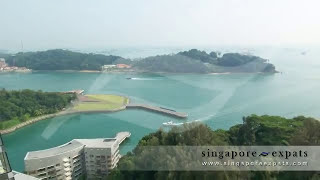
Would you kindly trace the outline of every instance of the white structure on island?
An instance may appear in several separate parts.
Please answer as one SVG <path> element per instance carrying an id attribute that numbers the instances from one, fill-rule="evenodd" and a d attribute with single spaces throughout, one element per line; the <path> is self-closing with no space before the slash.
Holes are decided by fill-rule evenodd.
<path id="1" fill-rule="evenodd" d="M 108 70 L 118 67 L 115 65 L 104 65 L 100 68 L 103 70 Z"/>
<path id="2" fill-rule="evenodd" d="M 115 138 L 84 139 L 75 139 L 63 145 L 49 149 L 38 151 L 28 152 L 24 160 L 25 164 L 25 171 L 30 175 L 45 180 L 50 179 L 65 180 L 78 179 L 85 175 L 89 179 L 101 179 L 107 176 L 110 170 L 117 166 L 117 164 L 120 158 L 119 149 L 119 145 L 127 138 L 131 135 L 129 132 L 119 132 Z"/>

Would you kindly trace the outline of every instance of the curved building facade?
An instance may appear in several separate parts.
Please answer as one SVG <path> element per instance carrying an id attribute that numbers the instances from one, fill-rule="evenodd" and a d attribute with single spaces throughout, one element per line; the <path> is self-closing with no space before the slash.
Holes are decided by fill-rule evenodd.
<path id="1" fill-rule="evenodd" d="M 119 149 L 119 144 L 131 135 L 129 132 L 119 132 L 115 138 L 84 139 L 75 139 L 65 144 L 50 149 L 28 152 L 24 159 L 25 165 L 25 171 L 30 175 L 45 180 L 53 179 L 62 180 L 78 179 L 81 177 L 85 176 L 89 179 L 101 179 L 107 176 L 110 170 L 115 168 L 120 158 Z"/>

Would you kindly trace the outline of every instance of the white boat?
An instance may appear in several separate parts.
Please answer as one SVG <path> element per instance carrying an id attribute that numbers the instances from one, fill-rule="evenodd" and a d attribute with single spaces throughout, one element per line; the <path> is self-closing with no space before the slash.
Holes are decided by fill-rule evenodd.
<path id="1" fill-rule="evenodd" d="M 173 121 L 171 121 L 163 123 L 163 125 L 168 126 L 175 126 L 184 124 L 182 123 L 173 123 Z"/>

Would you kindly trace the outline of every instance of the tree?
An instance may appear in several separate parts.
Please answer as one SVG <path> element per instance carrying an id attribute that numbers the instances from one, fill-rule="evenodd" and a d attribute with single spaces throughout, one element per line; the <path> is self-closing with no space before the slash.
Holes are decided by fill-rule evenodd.
<path id="1" fill-rule="evenodd" d="M 140 179 L 142 180 L 163 179 L 234 179 L 245 180 L 250 179 L 254 180 L 261 179 L 282 179 L 286 180 L 297 179 L 319 179 L 319 174 L 316 172 L 293 172 L 255 171 L 251 172 L 243 171 L 236 172 L 230 171 L 204 171 L 200 172 L 194 171 L 134 171 L 137 165 L 151 166 L 165 160 L 169 166 L 178 162 L 188 158 L 181 153 L 176 153 L 179 157 L 169 159 L 165 159 L 167 155 L 161 152 L 156 155 L 160 158 L 150 159 L 150 153 L 144 151 L 145 146 L 149 146 L 153 147 L 154 145 L 163 146 L 186 146 L 221 145 L 310 145 L 319 145 L 320 135 L 319 131 L 320 126 L 320 122 L 312 118 L 308 118 L 301 116 L 292 119 L 288 119 L 277 116 L 262 116 L 252 115 L 247 117 L 243 117 L 243 124 L 239 124 L 232 127 L 228 130 L 212 130 L 207 126 L 201 123 L 187 124 L 181 127 L 174 127 L 168 132 L 161 129 L 142 138 L 134 150 L 119 160 L 118 168 L 112 171 L 109 178 L 114 179 Z"/>
<path id="2" fill-rule="evenodd" d="M 72 100 L 76 98 L 76 96 L 72 94 L 67 94 L 51 92 L 34 91 L 30 90 L 12 91 L 7 91 L 3 88 L 0 92 L 0 123 L 6 121 L 10 120 L 17 119 L 22 122 L 26 121 L 31 117 L 33 117 L 56 112 L 67 106 Z"/>

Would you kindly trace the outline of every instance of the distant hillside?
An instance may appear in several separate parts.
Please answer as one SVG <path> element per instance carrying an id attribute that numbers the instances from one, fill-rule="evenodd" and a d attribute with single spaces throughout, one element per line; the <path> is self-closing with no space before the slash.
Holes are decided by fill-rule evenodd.
<path id="1" fill-rule="evenodd" d="M 12 56 L 5 57 L 7 62 L 10 66 L 26 67 L 35 70 L 101 70 L 101 66 L 111 64 L 131 64 L 133 68 L 130 70 L 141 72 L 159 72 L 182 73 L 212 73 L 235 72 L 265 72 L 272 73 L 276 72 L 275 67 L 266 60 L 256 56 L 244 55 L 237 53 L 228 53 L 218 56 L 216 52 L 207 53 L 204 51 L 200 51 L 196 49 L 192 49 L 188 51 L 181 52 L 171 55 L 161 55 L 144 58 L 138 61 L 134 61 L 117 56 L 96 54 L 88 54 L 57 49 L 56 50 L 52 50 L 37 52 L 18 53 Z"/>
<path id="2" fill-rule="evenodd" d="M 0 52 L 0 58 L 8 58 L 8 56 L 11 56 L 9 54 L 2 52 Z"/>
<path id="3" fill-rule="evenodd" d="M 205 64 L 200 61 L 178 54 L 174 55 L 165 55 L 150 57 L 148 57 L 136 62 L 133 67 L 138 70 L 142 71 L 153 72 L 160 72 L 181 73 L 208 73 L 211 71 L 210 70 Z"/>
<path id="4" fill-rule="evenodd" d="M 74 52 L 66 50 L 56 49 L 57 50 L 52 50 L 37 52 L 18 53 L 13 56 L 10 56 L 6 58 L 7 63 L 12 66 L 25 67 L 35 70 L 101 70 L 101 66 L 107 64 L 111 64 L 117 60 L 122 58 L 118 56 L 110 56 L 95 54 L 89 54 Z"/>
<path id="5" fill-rule="evenodd" d="M 276 72 L 274 65 L 270 64 L 266 60 L 256 56 L 244 55 L 237 53 L 227 53 L 222 55 L 222 57 L 218 57 L 216 52 L 206 53 L 205 51 L 201 51 L 194 49 L 182 52 L 172 55 L 166 55 L 150 57 L 141 60 L 137 62 L 134 66 L 136 69 L 153 72 L 164 72 L 187 73 L 211 73 L 234 72 L 268 72 L 272 73 Z"/>

